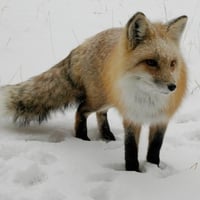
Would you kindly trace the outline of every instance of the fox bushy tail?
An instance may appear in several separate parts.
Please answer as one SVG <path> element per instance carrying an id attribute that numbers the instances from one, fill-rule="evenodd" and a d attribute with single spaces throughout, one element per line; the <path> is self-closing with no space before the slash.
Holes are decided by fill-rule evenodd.
<path id="1" fill-rule="evenodd" d="M 72 104 L 78 103 L 83 95 L 83 91 L 77 83 L 77 81 L 74 81 L 71 72 L 70 59 L 70 55 L 68 57 L 47 71 L 24 82 L 14 85 L 8 85 L 0 88 L 0 112 L 1 112 L 12 117 L 15 122 L 18 122 L 23 125 L 27 125 L 32 121 L 38 121 L 40 124 L 43 120 L 47 120 L 51 112 L 61 109 L 61 110 Z"/>

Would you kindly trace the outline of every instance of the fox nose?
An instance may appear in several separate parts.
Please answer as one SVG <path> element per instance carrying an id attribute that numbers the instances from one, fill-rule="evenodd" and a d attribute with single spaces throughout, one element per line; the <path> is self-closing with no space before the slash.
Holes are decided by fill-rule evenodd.
<path id="1" fill-rule="evenodd" d="M 170 91 L 174 91 L 176 89 L 176 85 L 171 83 L 172 84 L 168 84 L 168 88 Z"/>

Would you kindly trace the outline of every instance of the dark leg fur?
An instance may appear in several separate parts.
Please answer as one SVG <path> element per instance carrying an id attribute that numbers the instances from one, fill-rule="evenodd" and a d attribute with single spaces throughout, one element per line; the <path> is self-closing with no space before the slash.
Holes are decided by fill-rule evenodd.
<path id="1" fill-rule="evenodd" d="M 90 112 L 88 111 L 86 106 L 85 103 L 81 103 L 83 104 L 80 104 L 76 113 L 76 118 L 75 127 L 76 137 L 84 140 L 88 140 L 88 141 L 90 140 L 87 135 L 87 118 Z"/>
<path id="2" fill-rule="evenodd" d="M 134 124 L 129 124 L 125 122 L 124 124 L 125 130 L 125 165 L 127 171 L 135 171 L 139 172 L 140 171 L 139 169 L 138 152 L 138 148 L 139 138 L 140 130 L 141 128 L 137 126 L 132 125 Z"/>
<path id="3" fill-rule="evenodd" d="M 139 167 L 138 154 L 138 149 L 134 135 L 130 134 L 127 134 L 125 137 L 125 162 L 126 170 L 129 171 L 139 171 Z"/>
<path id="4" fill-rule="evenodd" d="M 113 134 L 110 130 L 109 124 L 107 118 L 107 111 L 105 112 L 98 112 L 96 113 L 98 125 L 99 126 L 99 130 L 101 134 L 104 139 L 110 141 L 115 140 L 115 136 Z"/>
<path id="5" fill-rule="evenodd" d="M 164 136 L 166 129 L 167 126 L 165 125 L 161 126 L 152 126 L 150 127 L 149 144 L 147 156 L 147 161 L 151 163 L 155 164 L 159 166 L 160 160 L 160 151 L 163 141 Z"/>

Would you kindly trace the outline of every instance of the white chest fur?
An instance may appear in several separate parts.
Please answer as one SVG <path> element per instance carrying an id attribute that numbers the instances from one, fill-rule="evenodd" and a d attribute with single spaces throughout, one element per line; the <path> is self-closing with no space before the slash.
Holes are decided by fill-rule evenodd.
<path id="1" fill-rule="evenodd" d="M 160 93 L 153 90 L 154 89 L 152 85 L 136 79 L 131 79 L 127 77 L 119 81 L 120 93 L 120 99 L 125 109 L 125 117 L 135 122 L 136 123 L 142 124 L 147 123 L 158 123 L 165 122 L 167 121 L 167 117 L 164 111 L 166 106 L 168 102 L 168 95 L 164 95 Z"/>

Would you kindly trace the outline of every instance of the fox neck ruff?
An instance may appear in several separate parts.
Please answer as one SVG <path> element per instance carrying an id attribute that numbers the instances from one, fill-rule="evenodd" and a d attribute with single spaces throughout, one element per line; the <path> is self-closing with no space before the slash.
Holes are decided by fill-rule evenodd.
<path id="1" fill-rule="evenodd" d="M 133 77 L 126 76 L 119 80 L 118 84 L 121 108 L 122 108 L 121 112 L 123 116 L 127 119 L 139 124 L 153 124 L 164 123 L 168 121 L 168 117 L 166 113 L 166 108 L 168 104 L 170 95 L 168 94 L 169 95 L 162 94 L 157 91 L 154 91 L 153 88 L 149 87 L 149 85 Z"/>

